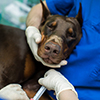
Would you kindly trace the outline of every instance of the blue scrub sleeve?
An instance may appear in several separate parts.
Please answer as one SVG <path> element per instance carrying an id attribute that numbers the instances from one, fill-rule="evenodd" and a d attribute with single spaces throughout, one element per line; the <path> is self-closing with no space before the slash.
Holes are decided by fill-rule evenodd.
<path id="1" fill-rule="evenodd" d="M 52 15 L 53 14 L 66 15 L 69 13 L 72 8 L 74 4 L 74 0 L 46 0 L 46 3 Z"/>
<path id="2" fill-rule="evenodd" d="M 71 83 L 75 88 L 78 94 L 79 100 L 100 100 L 100 0 L 75 0 L 74 4 L 73 8 L 72 6 L 71 0 L 46 0 L 48 8 L 49 8 L 52 14 L 62 14 L 64 15 L 68 13 L 70 10 L 70 16 L 74 13 L 75 16 L 78 13 L 80 1 L 82 5 L 82 16 L 83 20 L 82 31 L 82 37 L 80 41 L 76 47 L 73 51 L 69 58 L 67 59 L 68 63 L 67 65 L 62 67 L 58 69 Z M 51 91 L 49 91 L 51 96 L 56 99 Z"/>

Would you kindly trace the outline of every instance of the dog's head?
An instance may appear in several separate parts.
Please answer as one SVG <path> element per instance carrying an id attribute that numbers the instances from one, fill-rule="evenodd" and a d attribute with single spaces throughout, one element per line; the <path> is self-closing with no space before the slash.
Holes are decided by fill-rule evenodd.
<path id="1" fill-rule="evenodd" d="M 57 64 L 62 60 L 68 58 L 74 48 L 80 40 L 82 36 L 81 28 L 82 22 L 81 8 L 81 4 L 80 3 L 80 7 L 78 15 L 75 18 L 71 17 L 67 17 L 59 15 L 50 15 L 49 11 L 48 11 L 44 5 L 41 0 L 40 0 L 43 8 L 43 16 L 40 27 L 40 31 L 42 36 L 42 40 L 40 44 L 39 43 L 38 54 L 46 63 L 53 64 Z"/>

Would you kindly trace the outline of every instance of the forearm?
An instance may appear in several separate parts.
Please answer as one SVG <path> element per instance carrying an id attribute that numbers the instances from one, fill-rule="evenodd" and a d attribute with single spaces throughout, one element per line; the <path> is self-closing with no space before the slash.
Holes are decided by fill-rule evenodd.
<path id="1" fill-rule="evenodd" d="M 42 9 L 40 8 L 42 8 L 41 4 L 37 4 L 39 5 L 34 6 L 29 13 L 26 20 L 26 24 L 27 28 L 29 26 L 34 26 L 38 28 L 40 23 L 39 22 L 41 21 L 42 13 Z M 38 19 L 38 23 L 36 22 Z M 37 15 L 38 12 L 38 17 Z M 34 16 L 34 17 L 33 18 L 33 16 Z"/>
<path id="2" fill-rule="evenodd" d="M 30 26 L 36 26 L 34 27 L 39 28 L 39 26 L 41 22 L 42 16 L 42 12 L 43 12 L 41 3 L 37 4 L 36 6 L 32 7 L 32 8 L 27 17 L 26 21 L 26 25 L 27 27 Z M 48 10 L 48 8 L 45 1 L 43 1 L 44 4 L 47 8 Z"/>
<path id="3" fill-rule="evenodd" d="M 71 90 L 65 90 L 60 93 L 58 98 L 60 99 L 58 100 L 80 100 L 76 97 L 78 96 Z"/>
<path id="4" fill-rule="evenodd" d="M 54 90 L 56 95 L 57 100 L 78 100 L 78 95 L 73 85 L 59 72 L 53 69 L 51 69 L 44 74 L 44 78 L 41 78 L 38 80 L 39 84 L 44 86 L 49 90 Z"/>

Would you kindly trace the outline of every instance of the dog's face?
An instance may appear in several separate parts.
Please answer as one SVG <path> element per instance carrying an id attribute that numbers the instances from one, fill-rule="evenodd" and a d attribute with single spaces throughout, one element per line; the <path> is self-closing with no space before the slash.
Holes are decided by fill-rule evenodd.
<path id="1" fill-rule="evenodd" d="M 45 21 L 42 22 L 40 30 L 41 31 L 42 39 L 41 44 L 40 42 L 38 50 L 38 54 L 46 63 L 53 64 L 57 64 L 62 60 L 67 58 L 70 54 L 76 45 L 80 40 L 82 35 L 81 29 L 81 25 L 79 24 L 78 17 L 76 18 L 72 18 L 71 16 L 71 18 L 58 15 L 48 15 L 45 20 Z"/>

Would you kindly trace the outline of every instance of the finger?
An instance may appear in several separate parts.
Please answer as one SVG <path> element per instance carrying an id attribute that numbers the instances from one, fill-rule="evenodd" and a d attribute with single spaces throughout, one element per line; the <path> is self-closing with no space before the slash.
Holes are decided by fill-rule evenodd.
<path id="1" fill-rule="evenodd" d="M 59 64 L 48 64 L 44 63 L 45 66 L 52 68 L 60 68 L 62 66 Z"/>
<path id="2" fill-rule="evenodd" d="M 21 85 L 19 84 L 11 84 L 7 86 L 14 87 L 20 87 L 21 89 Z"/>
<path id="3" fill-rule="evenodd" d="M 41 37 L 39 37 L 34 41 L 38 44 L 41 42 Z"/>
<path id="4" fill-rule="evenodd" d="M 39 84 L 45 87 L 49 90 L 51 90 L 51 88 L 49 88 L 50 84 L 49 86 L 47 79 L 43 78 L 40 78 L 38 81 Z"/>
<path id="5" fill-rule="evenodd" d="M 50 74 L 54 73 L 56 71 L 53 69 L 51 69 L 47 71 L 44 75 L 44 77 L 46 77 Z"/>
<path id="6" fill-rule="evenodd" d="M 34 33 L 33 35 L 33 39 L 34 39 L 36 43 L 40 43 L 41 41 L 41 34 L 39 33 Z"/>
<path id="7" fill-rule="evenodd" d="M 62 60 L 60 63 L 61 66 L 66 65 L 67 65 L 67 61 L 66 60 Z"/>
<path id="8" fill-rule="evenodd" d="M 59 64 L 48 64 L 46 63 L 42 60 L 41 60 L 43 65 L 44 65 L 51 68 L 60 68 L 62 66 Z"/>
<path id="9" fill-rule="evenodd" d="M 43 85 L 43 82 L 44 78 L 40 78 L 38 81 L 39 84 L 42 85 Z"/>
<path id="10" fill-rule="evenodd" d="M 44 62 L 42 58 L 38 57 L 39 61 L 44 65 L 51 68 L 59 68 L 63 65 L 66 65 L 67 63 L 67 61 L 66 60 L 62 60 L 59 64 L 49 64 Z"/>

